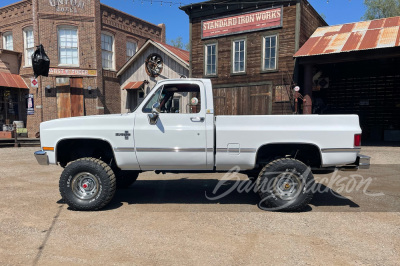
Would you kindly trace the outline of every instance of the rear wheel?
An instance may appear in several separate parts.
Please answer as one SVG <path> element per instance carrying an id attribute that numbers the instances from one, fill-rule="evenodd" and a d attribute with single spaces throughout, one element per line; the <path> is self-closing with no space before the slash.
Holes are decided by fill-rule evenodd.
<path id="1" fill-rule="evenodd" d="M 109 203 L 115 194 L 116 184 L 115 176 L 111 168 L 101 160 L 93 158 L 83 158 L 72 162 L 67 165 L 61 175 L 59 185 L 60 192 L 63 199 L 72 209 L 83 211 L 91 211 L 100 209 Z"/>
<path id="2" fill-rule="evenodd" d="M 312 188 L 314 183 L 314 178 L 310 168 L 303 163 L 293 158 L 281 158 L 268 163 L 261 171 L 257 183 L 258 192 L 261 198 L 260 207 L 267 210 L 278 211 L 301 211 L 311 201 L 313 194 Z"/>

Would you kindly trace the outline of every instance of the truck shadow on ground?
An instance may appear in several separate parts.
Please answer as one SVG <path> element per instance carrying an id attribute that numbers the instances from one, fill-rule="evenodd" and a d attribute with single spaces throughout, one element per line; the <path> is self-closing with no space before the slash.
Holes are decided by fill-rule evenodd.
<path id="1" fill-rule="evenodd" d="M 117 191 L 112 201 L 103 210 L 115 209 L 121 207 L 123 203 L 134 204 L 228 204 L 236 204 L 241 205 L 245 204 L 257 206 L 260 200 L 259 195 L 254 190 L 254 186 L 249 180 L 233 181 L 226 181 L 218 189 L 215 194 L 213 193 L 220 180 L 216 179 L 195 179 L 181 178 L 183 179 L 161 180 L 142 180 L 138 179 L 132 186 L 126 189 L 121 189 Z M 332 190 L 320 183 L 320 190 L 325 192 L 317 192 L 310 204 L 316 206 L 344 206 L 347 208 L 357 208 L 360 206 L 349 199 L 335 195 Z M 224 196 L 215 200 L 209 199 L 223 194 L 228 191 L 231 191 Z M 311 206 L 303 211 L 312 211 Z M 247 192 L 242 189 L 246 187 L 249 188 Z"/>

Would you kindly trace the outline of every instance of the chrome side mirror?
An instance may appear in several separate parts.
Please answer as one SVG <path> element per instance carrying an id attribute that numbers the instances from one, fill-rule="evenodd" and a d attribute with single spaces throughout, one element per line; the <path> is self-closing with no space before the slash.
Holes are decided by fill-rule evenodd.
<path id="1" fill-rule="evenodd" d="M 153 104 L 152 109 L 152 113 L 148 114 L 149 122 L 151 125 L 155 125 L 156 124 L 161 110 L 160 109 L 160 104 L 161 103 L 157 102 Z"/>

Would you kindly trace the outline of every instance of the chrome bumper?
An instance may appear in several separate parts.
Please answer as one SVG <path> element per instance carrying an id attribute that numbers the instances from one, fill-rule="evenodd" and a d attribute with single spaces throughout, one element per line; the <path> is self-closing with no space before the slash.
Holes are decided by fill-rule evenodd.
<path id="1" fill-rule="evenodd" d="M 358 164 L 358 168 L 361 169 L 369 169 L 370 167 L 370 157 L 368 156 L 359 154 L 357 157 L 356 164 Z"/>
<path id="2" fill-rule="evenodd" d="M 355 171 L 359 169 L 369 169 L 370 167 L 370 157 L 368 156 L 359 154 L 357 157 L 356 161 L 354 163 L 347 165 L 346 165 L 339 167 L 340 170 L 347 171 Z"/>
<path id="3" fill-rule="evenodd" d="M 37 161 L 40 165 L 49 165 L 49 162 L 47 154 L 45 151 L 39 150 L 41 151 L 36 151 L 34 154 L 35 157 Z"/>

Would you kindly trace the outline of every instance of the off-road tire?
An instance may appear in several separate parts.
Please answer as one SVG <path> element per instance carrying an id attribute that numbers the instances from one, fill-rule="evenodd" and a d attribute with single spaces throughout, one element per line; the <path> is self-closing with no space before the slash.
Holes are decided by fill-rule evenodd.
<path id="1" fill-rule="evenodd" d="M 139 173 L 138 171 L 129 171 L 117 170 L 119 171 L 114 171 L 116 178 L 116 185 L 117 189 L 125 189 L 129 187 L 137 180 Z"/>
<path id="2" fill-rule="evenodd" d="M 300 211 L 304 209 L 312 199 L 313 195 L 314 178 L 310 168 L 300 161 L 292 158 L 282 158 L 272 161 L 263 167 L 257 180 L 257 186 L 258 192 L 261 198 L 260 208 L 273 211 Z M 289 188 L 286 187 L 287 184 Z"/>
<path id="3" fill-rule="evenodd" d="M 82 158 L 69 163 L 65 168 L 60 177 L 59 186 L 60 193 L 65 203 L 67 203 L 71 209 L 82 211 L 92 211 L 101 209 L 109 203 L 115 194 L 116 186 L 116 178 L 111 168 L 104 162 L 98 159 L 92 158 Z M 79 180 L 81 185 L 86 179 L 87 184 L 96 184 L 93 187 L 92 194 L 86 196 L 83 186 L 88 186 L 84 183 L 81 187 L 76 184 Z M 90 198 L 84 198 L 86 197 L 92 197 Z"/>

